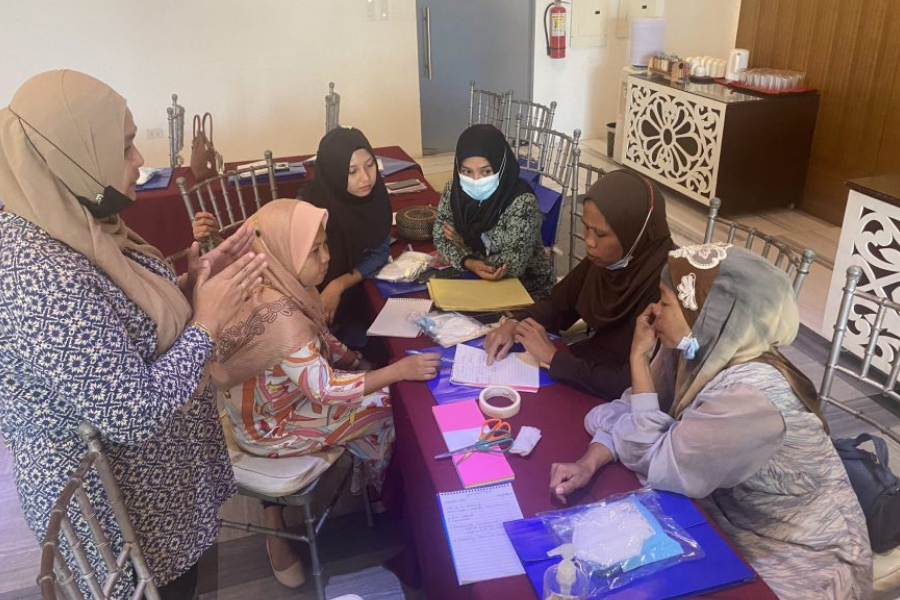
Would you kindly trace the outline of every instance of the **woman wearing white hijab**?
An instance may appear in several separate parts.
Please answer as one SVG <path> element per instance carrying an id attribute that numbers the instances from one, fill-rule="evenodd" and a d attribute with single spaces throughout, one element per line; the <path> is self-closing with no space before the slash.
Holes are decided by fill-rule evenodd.
<path id="1" fill-rule="evenodd" d="M 136 127 L 124 99 L 102 82 L 81 73 L 66 70 L 41 73 L 23 84 L 0 114 L 0 254 L 0 427 L 12 454 L 18 494 L 28 523 L 38 540 L 43 538 L 52 505 L 86 449 L 76 432 L 81 421 L 91 422 L 99 431 L 150 568 L 164 597 L 190 597 L 196 582 L 196 562 L 218 535 L 218 508 L 234 491 L 233 477 L 206 371 L 219 329 L 259 284 L 265 257 L 247 252 L 253 236 L 248 228 L 201 261 L 194 246 L 188 275 L 177 279 L 160 253 L 128 228 L 117 213 L 135 201 L 135 184 L 143 159 L 133 143 Z M 122 540 L 98 478 L 91 474 L 84 482 L 115 555 L 121 550 Z M 91 544 L 84 546 L 94 571 L 102 581 L 108 570 Z M 113 598 L 130 597 L 135 581 L 129 570 L 113 591 Z M 70 512 L 75 528 L 86 534 L 88 525 L 73 508 Z"/>

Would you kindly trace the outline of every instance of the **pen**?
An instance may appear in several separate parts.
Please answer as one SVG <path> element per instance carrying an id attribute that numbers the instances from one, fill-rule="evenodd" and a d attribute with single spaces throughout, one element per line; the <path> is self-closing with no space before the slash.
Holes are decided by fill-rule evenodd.
<path id="1" fill-rule="evenodd" d="M 415 350 L 407 350 L 405 353 L 408 355 L 418 355 L 425 354 L 426 352 Z M 441 361 L 447 364 L 453 364 L 454 361 L 452 359 L 445 357 L 441 357 Z"/>

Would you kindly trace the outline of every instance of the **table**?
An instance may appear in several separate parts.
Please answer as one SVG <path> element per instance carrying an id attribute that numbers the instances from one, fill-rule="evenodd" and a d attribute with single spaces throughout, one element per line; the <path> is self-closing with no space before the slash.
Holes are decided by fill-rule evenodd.
<path id="1" fill-rule="evenodd" d="M 170 256 L 190 246 L 193 241 L 192 232 L 186 209 L 176 182 L 179 177 L 184 177 L 189 188 L 196 182 L 188 167 L 179 167 L 174 170 L 168 186 L 162 189 L 137 192 L 137 203 L 120 213 L 128 226 L 157 248 L 166 256 Z M 284 198 L 295 198 L 300 188 L 312 182 L 315 171 L 314 165 L 308 165 L 306 177 L 277 180 L 278 196 Z M 400 146 L 389 146 L 374 149 L 377 155 L 386 157 L 415 162 Z M 384 177 L 386 181 L 398 181 L 415 176 L 424 181 L 424 176 L 419 166 Z M 268 178 L 261 178 L 258 183 L 261 197 L 265 199 L 272 198 Z M 299 162 L 306 159 L 311 155 L 274 158 L 274 162 Z M 399 202 L 402 206 L 420 203 L 415 201 L 416 194 L 408 194 Z M 242 164 L 247 164 L 253 160 L 225 163 L 226 170 L 233 169 Z"/>
<path id="2" fill-rule="evenodd" d="M 463 489 L 451 461 L 438 461 L 431 458 L 447 449 L 430 410 L 435 402 L 426 384 L 422 382 L 402 382 L 392 386 L 391 393 L 397 441 L 394 457 L 402 473 L 405 521 L 409 530 L 407 540 L 412 543 L 420 572 L 425 582 L 429 599 L 519 599 L 536 597 L 526 576 L 487 581 L 465 586 L 458 585 L 435 493 Z M 510 461 L 516 476 L 513 486 L 524 516 L 560 507 L 552 502 L 549 490 L 549 475 L 552 462 L 572 462 L 581 457 L 590 442 L 590 436 L 584 431 L 583 418 L 599 401 L 562 383 L 543 388 L 536 394 L 524 394 L 520 413 L 508 420 L 516 434 L 522 425 L 538 426 L 543 437 L 529 457 L 510 456 Z M 570 496 L 570 504 L 583 504 L 641 487 L 635 475 L 618 462 L 604 468 L 590 486 Z M 725 598 L 776 598 L 774 594 L 760 578 L 753 582 L 711 594 L 706 597 Z M 416 350 L 435 345 L 429 338 L 420 337 L 415 339 L 383 338 L 387 356 L 401 358 L 407 350 Z M 365 283 L 368 304 L 374 318 L 385 302 L 371 280 Z M 395 255 L 402 249 L 393 248 Z"/>

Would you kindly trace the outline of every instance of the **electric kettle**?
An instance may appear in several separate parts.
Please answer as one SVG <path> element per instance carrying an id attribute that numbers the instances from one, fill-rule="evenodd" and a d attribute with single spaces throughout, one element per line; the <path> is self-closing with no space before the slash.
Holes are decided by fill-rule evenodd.
<path id="1" fill-rule="evenodd" d="M 726 67 L 725 79 L 728 81 L 734 81 L 739 79 L 740 73 L 744 71 L 748 68 L 749 60 L 749 50 L 745 49 L 734 49 L 729 54 Z"/>

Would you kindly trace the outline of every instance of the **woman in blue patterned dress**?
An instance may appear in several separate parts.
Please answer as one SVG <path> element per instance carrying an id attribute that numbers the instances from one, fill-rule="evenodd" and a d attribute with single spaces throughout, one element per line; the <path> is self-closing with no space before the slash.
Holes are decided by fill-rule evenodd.
<path id="1" fill-rule="evenodd" d="M 634 471 L 645 485 L 701 499 L 700 504 L 779 597 L 845 600 L 872 597 L 872 557 L 865 519 L 844 468 L 830 440 L 813 385 L 777 349 L 792 342 L 799 328 L 799 314 L 792 287 L 785 274 L 749 250 L 711 243 L 671 251 L 660 284 L 661 299 L 638 317 L 631 352 L 632 385 L 618 400 L 595 407 L 585 418 L 585 426 L 594 439 L 579 462 L 553 465 L 550 487 L 561 500 L 576 488 L 586 485 L 602 466 L 615 459 Z M 658 340 L 662 347 L 650 364 Z"/>
<path id="2" fill-rule="evenodd" d="M 213 354 L 215 334 L 257 285 L 266 260 L 247 251 L 253 238 L 249 228 L 200 261 L 193 247 L 190 274 L 177 280 L 160 253 L 130 230 L 116 213 L 135 201 L 135 186 L 142 157 L 133 144 L 136 128 L 124 98 L 98 80 L 74 71 L 49 71 L 27 81 L 0 113 L 0 261 L 0 428 L 13 457 L 17 490 L 28 524 L 39 541 L 43 538 L 52 505 L 86 449 L 75 430 L 86 419 L 99 430 L 149 566 L 165 597 L 189 597 L 196 582 L 196 562 L 218 536 L 218 507 L 236 490 L 205 368 Z M 117 553 L 123 542 L 97 476 L 89 476 L 85 487 L 98 509 L 99 520 Z M 102 581 L 107 569 L 92 545 L 86 546 L 93 568 Z M 129 597 L 135 580 L 126 575 L 114 591 L 114 598 Z M 77 529 L 87 532 L 86 525 L 74 509 L 69 512 Z"/>

